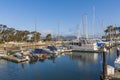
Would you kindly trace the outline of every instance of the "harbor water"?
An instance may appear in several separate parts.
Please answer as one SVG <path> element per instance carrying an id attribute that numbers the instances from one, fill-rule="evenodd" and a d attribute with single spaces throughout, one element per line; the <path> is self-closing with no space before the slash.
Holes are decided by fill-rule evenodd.
<path id="1" fill-rule="evenodd" d="M 49 59 L 42 60 L 34 62 L 28 63 L 15 63 L 1 59 L 0 62 L 0 80 L 100 80 L 100 74 L 102 70 L 102 53 L 86 53 L 74 52 L 71 54 L 63 54 L 53 58 Z M 113 50 L 111 50 L 106 54 L 107 64 L 113 66 L 114 68 L 114 61 L 117 56 L 116 51 L 114 48 Z"/>

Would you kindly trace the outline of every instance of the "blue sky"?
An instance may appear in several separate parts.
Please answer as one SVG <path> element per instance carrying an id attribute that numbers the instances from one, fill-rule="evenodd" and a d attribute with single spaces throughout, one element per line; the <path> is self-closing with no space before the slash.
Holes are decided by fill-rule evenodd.
<path id="1" fill-rule="evenodd" d="M 36 18 L 37 27 L 37 31 L 41 32 L 41 33 L 45 34 L 49 33 L 56 34 L 58 33 L 58 24 L 59 22 L 60 30 L 60 34 L 63 35 L 76 34 L 77 29 L 76 27 L 78 23 L 80 26 L 80 31 L 82 34 L 82 22 L 81 24 L 83 14 L 87 14 L 87 31 L 90 35 L 92 32 L 92 26 L 93 10 L 93 6 L 95 6 L 95 22 L 94 33 L 99 33 L 103 32 L 103 28 L 104 29 L 109 25 L 115 25 L 120 26 L 120 4 L 120 0 L 0 0 L 0 22 L 1 24 L 5 24 L 9 27 L 11 27 L 22 30 L 28 30 L 32 31 L 34 30 L 34 26 L 35 20 Z M 101 24 L 103 20 L 103 26 L 102 28 Z"/>

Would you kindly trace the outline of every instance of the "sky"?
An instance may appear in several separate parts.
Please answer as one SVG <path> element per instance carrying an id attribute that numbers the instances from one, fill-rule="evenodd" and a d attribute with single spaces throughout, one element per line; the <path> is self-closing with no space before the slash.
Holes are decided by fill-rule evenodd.
<path id="1" fill-rule="evenodd" d="M 85 20 L 87 34 L 93 34 L 91 33 L 98 34 L 103 33 L 107 26 L 111 25 L 115 26 L 120 26 L 120 4 L 120 0 L 0 0 L 0 24 L 5 24 L 9 27 L 12 27 L 16 29 L 22 30 L 26 30 L 33 31 L 35 30 L 34 26 L 36 22 L 36 27 L 38 32 L 42 33 L 42 35 L 46 35 L 48 33 L 55 34 L 53 35 L 58 35 L 58 31 L 60 35 L 76 35 L 77 33 L 77 31 L 80 31 L 80 34 L 83 34 L 82 16 L 85 15 L 87 16 L 86 21 Z M 78 30 L 77 25 L 79 25 L 80 29 Z M 93 6 L 95 7 L 95 11 L 93 10 Z M 93 21 L 93 15 L 95 16 Z M 94 24 L 93 22 L 94 20 Z"/>

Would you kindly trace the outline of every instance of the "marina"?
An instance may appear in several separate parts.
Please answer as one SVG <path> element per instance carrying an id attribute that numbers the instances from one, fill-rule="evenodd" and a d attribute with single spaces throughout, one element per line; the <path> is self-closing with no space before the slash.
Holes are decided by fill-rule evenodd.
<path id="1" fill-rule="evenodd" d="M 102 54 L 100 53 L 84 53 L 74 52 L 71 54 L 67 53 L 63 53 L 66 55 L 60 55 L 58 58 L 57 56 L 53 58 L 46 59 L 43 61 L 40 60 L 33 62 L 28 63 L 30 62 L 19 63 L 19 64 L 11 62 L 1 59 L 0 62 L 0 72 L 4 72 L 4 74 L 0 74 L 1 79 L 3 80 L 7 80 L 9 77 L 9 80 L 17 79 L 18 80 L 22 80 L 26 79 L 33 80 L 33 79 L 40 80 L 49 80 L 51 79 L 62 80 L 60 79 L 64 80 L 68 79 L 71 80 L 75 79 L 76 80 L 80 79 L 85 80 L 100 80 L 100 74 L 102 71 Z M 108 64 L 114 67 L 114 60 L 115 60 L 117 56 L 114 49 L 110 53 L 106 54 L 106 58 L 107 64 Z M 117 72 L 113 76 L 119 78 L 119 72 Z M 7 75 L 6 77 L 2 75 Z M 89 77 L 84 77 L 87 76 Z M 46 76 L 47 74 L 47 78 Z M 113 79 L 115 79 L 114 77 Z M 10 74 L 11 73 L 13 74 Z M 14 77 L 15 76 L 17 77 Z"/>
<path id="2" fill-rule="evenodd" d="M 119 18 L 120 20 L 119 0 L 61 0 L 6 0 L 0 0 L 0 8 L 1 12 L 0 17 L 0 80 L 120 80 L 120 25 Z"/>

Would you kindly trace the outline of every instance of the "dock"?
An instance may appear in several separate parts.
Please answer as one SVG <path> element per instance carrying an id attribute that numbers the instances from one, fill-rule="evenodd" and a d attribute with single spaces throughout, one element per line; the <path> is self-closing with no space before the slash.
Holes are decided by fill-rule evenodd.
<path id="1" fill-rule="evenodd" d="M 0 58 L 3 59 L 11 61 L 17 63 L 23 62 L 27 61 L 27 60 L 23 58 L 24 59 L 20 59 L 15 57 L 11 55 L 12 56 L 1 54 L 0 53 Z"/>
<path id="2" fill-rule="evenodd" d="M 120 80 L 120 72 L 119 71 L 115 71 L 114 75 L 111 75 L 107 76 L 107 80 Z"/>
<path id="3" fill-rule="evenodd" d="M 113 80 L 119 80 L 120 78 L 120 72 L 117 71 L 117 73 L 116 71 L 114 77 L 113 75 Z"/>

